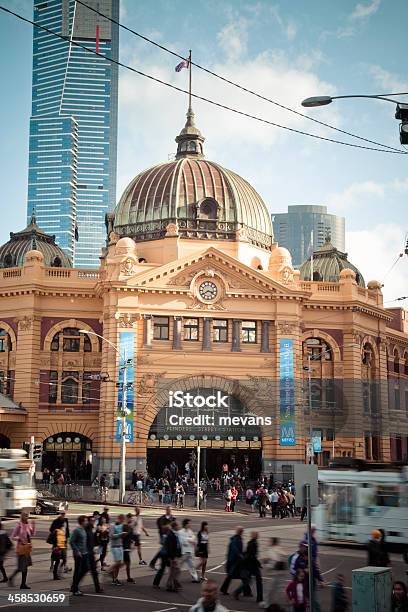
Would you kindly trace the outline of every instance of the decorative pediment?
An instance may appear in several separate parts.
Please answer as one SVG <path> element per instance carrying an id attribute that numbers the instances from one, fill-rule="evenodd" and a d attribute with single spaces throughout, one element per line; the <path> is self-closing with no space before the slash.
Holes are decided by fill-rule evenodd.
<path id="1" fill-rule="evenodd" d="M 133 286 L 154 290 L 167 290 L 172 291 L 178 289 L 190 292 L 195 302 L 192 307 L 200 308 L 199 302 L 203 303 L 207 302 L 207 309 L 211 310 L 212 302 L 210 298 L 211 290 L 215 293 L 222 294 L 223 299 L 234 296 L 269 296 L 273 294 L 295 294 L 299 293 L 278 283 L 262 272 L 249 267 L 234 258 L 212 247 L 203 252 L 156 268 L 134 278 L 129 281 Z M 202 300 L 197 290 L 199 280 L 208 280 L 208 300 Z"/>

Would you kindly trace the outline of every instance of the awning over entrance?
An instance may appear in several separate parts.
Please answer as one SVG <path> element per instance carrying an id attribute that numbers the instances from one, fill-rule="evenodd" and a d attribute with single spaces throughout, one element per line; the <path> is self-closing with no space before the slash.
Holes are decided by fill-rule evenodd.
<path id="1" fill-rule="evenodd" d="M 25 408 L 21 406 L 12 401 L 9 397 L 5 395 L 0 393 L 0 422 L 7 422 L 22 423 L 26 421 L 27 412 Z"/>

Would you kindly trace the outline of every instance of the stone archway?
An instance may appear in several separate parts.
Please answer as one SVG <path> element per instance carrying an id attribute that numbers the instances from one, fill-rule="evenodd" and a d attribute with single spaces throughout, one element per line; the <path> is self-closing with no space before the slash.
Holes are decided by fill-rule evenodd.
<path id="1" fill-rule="evenodd" d="M 170 455 L 177 456 L 182 466 L 199 443 L 208 466 L 212 465 L 213 476 L 219 466 L 213 461 L 215 453 L 231 457 L 242 465 L 250 456 L 252 463 L 256 464 L 256 477 L 260 474 L 263 442 L 271 441 L 274 429 L 276 436 L 278 431 L 277 412 L 277 404 L 273 400 L 275 386 L 269 378 L 251 377 L 241 381 L 220 376 L 208 375 L 182 377 L 177 379 L 165 379 L 157 375 L 147 375 L 140 381 L 138 404 L 139 408 L 138 431 L 140 446 L 145 448 L 145 456 L 149 456 L 149 467 L 153 464 L 152 453 L 158 460 L 158 452 L 163 458 L 163 452 L 171 460 Z M 247 419 L 241 430 L 240 423 L 227 423 L 226 427 L 205 426 L 210 424 L 201 423 L 190 431 L 185 427 L 167 427 L 162 423 L 157 430 L 157 420 L 163 410 L 169 411 L 169 395 L 178 392 L 195 396 L 199 395 L 201 399 L 208 393 L 215 395 L 218 391 L 232 399 L 234 404 L 232 411 L 236 419 L 240 415 Z M 269 412 L 271 421 L 275 421 L 273 426 L 258 425 L 257 421 L 263 422 Z M 197 409 L 201 416 L 208 411 L 208 407 L 202 410 Z"/>
<path id="2" fill-rule="evenodd" d="M 46 468 L 55 475 L 55 479 L 59 473 L 63 472 L 65 481 L 69 479 L 75 482 L 90 480 L 92 472 L 92 440 L 88 437 L 80 433 L 67 430 L 69 431 L 59 431 L 46 437 L 43 442 L 42 469 Z"/>

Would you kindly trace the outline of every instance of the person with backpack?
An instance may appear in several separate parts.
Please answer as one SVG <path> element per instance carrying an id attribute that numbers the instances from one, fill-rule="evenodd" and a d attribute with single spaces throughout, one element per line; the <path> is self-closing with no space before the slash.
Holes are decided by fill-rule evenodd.
<path id="1" fill-rule="evenodd" d="M 49 531 L 49 538 L 52 538 L 52 534 L 58 527 L 63 529 L 66 542 L 68 542 L 70 534 L 69 523 L 65 510 L 60 511 L 59 515 L 51 524 Z M 62 566 L 63 573 L 71 572 L 71 568 L 68 567 L 67 560 L 67 546 L 61 548 L 61 557 L 60 561 Z M 54 541 L 46 541 L 52 544 Z M 52 562 L 51 570 L 53 567 L 53 560 Z"/>
<path id="2" fill-rule="evenodd" d="M 61 579 L 58 573 L 60 562 L 63 562 L 63 557 L 64 555 L 66 560 L 66 548 L 67 540 L 63 520 L 60 518 L 56 518 L 53 522 L 52 526 L 53 528 L 47 540 L 47 542 L 52 544 L 51 561 L 54 580 L 59 580 Z M 64 550 L 65 556 L 63 553 Z"/>
<path id="3" fill-rule="evenodd" d="M 118 578 L 120 568 L 122 567 L 124 558 L 123 551 L 123 541 L 126 534 L 124 528 L 125 516 L 121 513 L 117 518 L 115 523 L 110 525 L 109 530 L 109 537 L 111 548 L 111 554 L 114 562 L 107 572 L 112 575 L 112 584 L 116 586 L 122 585 Z"/>
<path id="4" fill-rule="evenodd" d="M 163 544 L 165 532 L 167 534 L 167 526 L 176 519 L 175 518 L 172 513 L 172 509 L 170 505 L 166 506 L 166 510 L 165 514 L 159 517 L 156 522 L 157 527 L 159 536 L 160 548 L 159 550 L 149 563 L 149 567 L 154 570 L 157 561 L 161 556 L 161 552 Z M 164 531 L 164 526 L 166 526 L 166 529 Z"/>
<path id="5" fill-rule="evenodd" d="M 3 578 L 0 582 L 4 583 L 8 581 L 8 578 L 4 566 L 4 560 L 7 553 L 9 552 L 13 545 L 6 531 L 2 527 L 2 523 L 0 519 L 0 570 Z"/>

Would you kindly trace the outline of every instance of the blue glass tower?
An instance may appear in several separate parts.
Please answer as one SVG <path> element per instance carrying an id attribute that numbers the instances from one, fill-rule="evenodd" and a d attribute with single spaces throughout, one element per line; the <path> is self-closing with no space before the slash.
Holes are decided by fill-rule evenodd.
<path id="1" fill-rule="evenodd" d="M 116 197 L 118 72 L 116 65 L 71 43 L 75 41 L 106 56 L 118 59 L 119 47 L 119 27 L 74 0 L 34 0 L 34 21 L 70 39 L 66 42 L 35 26 L 33 36 L 32 114 L 30 124 L 28 195 L 27 217 L 35 211 L 38 224 L 44 232 L 55 234 L 57 243 L 67 252 L 76 267 L 92 268 L 99 265 L 99 257 L 105 234 L 104 218 L 106 213 L 114 209 Z M 115 19 L 119 20 L 119 0 L 86 0 L 86 4 Z"/>

